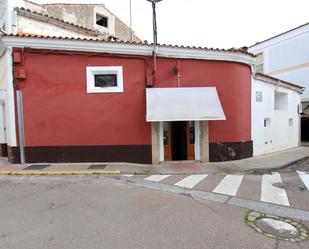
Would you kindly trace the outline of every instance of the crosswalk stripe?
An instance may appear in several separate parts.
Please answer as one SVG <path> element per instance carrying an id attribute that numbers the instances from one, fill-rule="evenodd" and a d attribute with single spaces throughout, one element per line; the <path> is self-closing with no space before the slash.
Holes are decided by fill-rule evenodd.
<path id="1" fill-rule="evenodd" d="M 290 206 L 286 191 L 283 189 L 272 185 L 278 183 L 282 183 L 281 177 L 279 173 L 274 173 L 272 174 L 267 174 L 262 176 L 261 197 L 261 201 L 268 202 L 281 205 Z"/>
<path id="2" fill-rule="evenodd" d="M 213 191 L 213 192 L 223 194 L 234 196 L 236 195 L 242 181 L 243 177 L 243 175 L 226 175 L 224 178 L 217 186 Z"/>
<path id="3" fill-rule="evenodd" d="M 150 176 L 144 179 L 145 180 L 157 182 L 159 182 L 172 175 L 153 175 L 151 176 Z"/>
<path id="4" fill-rule="evenodd" d="M 204 179 L 209 175 L 206 174 L 201 174 L 197 175 L 191 175 L 186 177 L 180 181 L 173 185 L 175 185 L 181 187 L 189 188 L 193 188 Z"/>
<path id="5" fill-rule="evenodd" d="M 303 171 L 297 171 L 298 174 L 302 180 L 307 189 L 308 191 L 309 189 L 309 173 L 307 173 Z"/>

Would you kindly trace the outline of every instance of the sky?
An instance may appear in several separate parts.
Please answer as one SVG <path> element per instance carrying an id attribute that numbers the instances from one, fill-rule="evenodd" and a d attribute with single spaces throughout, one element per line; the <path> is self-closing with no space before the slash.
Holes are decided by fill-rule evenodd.
<path id="1" fill-rule="evenodd" d="M 164 0 L 157 4 L 158 42 L 160 43 L 221 48 L 225 48 L 249 46 L 283 32 L 309 22 L 309 0 Z M 151 4 L 145 0 L 132 0 L 132 28 L 142 40 L 152 41 L 152 13 Z M 71 0 L 31 0 L 40 3 L 58 3 L 62 2 L 69 3 L 103 3 L 111 11 L 130 26 L 130 17 L 129 4 L 130 0 L 79 0 L 75 1 Z"/>

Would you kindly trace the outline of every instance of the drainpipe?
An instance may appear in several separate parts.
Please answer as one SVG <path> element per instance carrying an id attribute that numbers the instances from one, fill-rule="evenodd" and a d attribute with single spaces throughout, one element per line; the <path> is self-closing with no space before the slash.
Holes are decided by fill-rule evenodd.
<path id="1" fill-rule="evenodd" d="M 13 15 L 12 23 L 13 21 L 12 26 L 12 32 L 15 36 L 18 32 L 17 27 L 17 12 L 14 8 Z"/>
<path id="2" fill-rule="evenodd" d="M 152 2 L 153 14 L 153 38 L 154 46 L 153 50 L 154 64 L 153 81 L 153 86 L 154 86 L 156 82 L 157 64 L 157 55 L 156 57 L 157 51 L 157 30 L 156 13 L 156 2 Z"/>
<path id="3" fill-rule="evenodd" d="M 19 140 L 20 156 L 21 164 L 24 164 L 25 162 L 25 147 L 24 128 L 24 120 L 23 113 L 22 96 L 22 92 L 19 90 L 16 91 L 17 109 L 18 122 L 19 136 Z"/>

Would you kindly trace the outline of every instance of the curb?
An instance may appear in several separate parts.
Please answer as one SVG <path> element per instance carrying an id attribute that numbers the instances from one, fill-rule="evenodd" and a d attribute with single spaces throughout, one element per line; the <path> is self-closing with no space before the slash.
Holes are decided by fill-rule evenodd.
<path id="1" fill-rule="evenodd" d="M 306 156 L 299 158 L 293 161 L 287 162 L 289 163 L 282 164 L 278 167 L 268 168 L 264 168 L 248 170 L 245 170 L 244 173 L 250 173 L 248 174 L 254 173 L 252 174 L 260 173 L 264 173 L 264 171 L 271 173 L 273 171 L 277 171 L 282 170 L 288 168 L 293 165 L 306 160 L 309 159 L 309 156 Z"/>
<path id="2" fill-rule="evenodd" d="M 309 156 L 304 156 L 304 157 L 297 159 L 291 162 L 285 164 L 280 167 L 279 168 L 279 169 L 283 169 L 288 168 L 288 167 L 293 166 L 293 165 L 306 160 L 309 159 Z"/>
<path id="3" fill-rule="evenodd" d="M 119 174 L 122 172 L 119 170 L 108 170 L 92 171 L 86 170 L 88 171 L 0 171 L 0 175 L 84 175 L 103 174 L 109 175 L 114 174 Z"/>

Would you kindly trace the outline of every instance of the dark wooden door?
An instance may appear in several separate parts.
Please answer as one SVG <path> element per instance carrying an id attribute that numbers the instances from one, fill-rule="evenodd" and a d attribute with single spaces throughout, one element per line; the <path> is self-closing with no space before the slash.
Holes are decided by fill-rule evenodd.
<path id="1" fill-rule="evenodd" d="M 195 158 L 195 145 L 194 147 L 195 141 L 195 128 L 194 121 L 188 121 L 187 124 L 187 160 L 194 160 Z"/>
<path id="2" fill-rule="evenodd" d="M 164 159 L 165 161 L 169 161 L 172 160 L 171 149 L 171 123 L 169 122 L 164 122 L 163 125 L 163 135 L 164 153 Z"/>
<path id="3" fill-rule="evenodd" d="M 180 143 L 180 141 L 184 141 L 183 140 L 179 138 L 183 136 L 183 132 L 180 131 L 183 130 L 178 128 L 178 132 L 174 130 L 176 129 L 175 124 L 174 125 L 170 122 L 164 122 L 163 127 L 163 133 L 164 155 L 164 159 L 165 161 L 169 161 L 175 159 L 176 155 L 173 154 L 174 150 L 176 146 L 182 146 L 186 153 L 185 158 L 183 159 L 177 159 L 180 160 L 194 160 L 195 158 L 195 146 L 194 148 L 195 140 L 195 128 L 194 121 L 190 121 L 186 122 L 177 122 L 183 124 L 182 126 L 185 131 L 185 143 Z"/>

